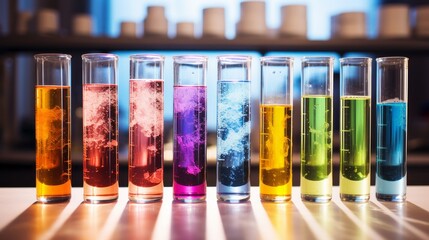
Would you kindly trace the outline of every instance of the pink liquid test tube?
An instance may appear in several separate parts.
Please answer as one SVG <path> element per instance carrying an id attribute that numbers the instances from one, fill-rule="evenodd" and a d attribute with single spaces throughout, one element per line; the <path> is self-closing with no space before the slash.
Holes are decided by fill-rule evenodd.
<path id="1" fill-rule="evenodd" d="M 130 55 L 130 74 L 129 89 L 130 93 L 129 112 L 129 171 L 128 182 L 129 200 L 133 202 L 140 203 L 156 201 L 161 200 L 163 196 L 163 174 L 164 150 L 163 146 L 164 116 L 164 88 L 163 71 L 164 57 L 159 55 L 148 54 Z"/>
<path id="2" fill-rule="evenodd" d="M 205 80 L 207 65 L 207 57 L 194 55 L 174 56 L 174 66 L 173 133 L 173 196 L 175 201 L 188 203 L 205 201 L 206 195 L 206 165 L 207 129 L 206 124 L 207 120 L 206 116 L 207 98 L 206 84 Z"/>
<path id="3" fill-rule="evenodd" d="M 118 198 L 118 105 L 117 64 L 118 58 L 115 54 L 94 53 L 82 55 L 83 87 L 83 173 L 84 201 L 90 203 L 98 203 L 114 201 Z"/>

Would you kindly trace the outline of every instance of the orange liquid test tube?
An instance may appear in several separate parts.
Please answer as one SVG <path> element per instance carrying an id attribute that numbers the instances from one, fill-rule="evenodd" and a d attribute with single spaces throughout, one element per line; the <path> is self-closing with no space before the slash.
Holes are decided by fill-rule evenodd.
<path id="1" fill-rule="evenodd" d="M 63 54 L 39 54 L 34 56 L 36 61 L 37 77 L 37 83 L 35 89 L 35 115 L 36 149 L 36 189 L 38 202 L 47 203 L 68 201 L 71 196 L 71 137 L 70 114 L 70 65 L 71 56 Z"/>

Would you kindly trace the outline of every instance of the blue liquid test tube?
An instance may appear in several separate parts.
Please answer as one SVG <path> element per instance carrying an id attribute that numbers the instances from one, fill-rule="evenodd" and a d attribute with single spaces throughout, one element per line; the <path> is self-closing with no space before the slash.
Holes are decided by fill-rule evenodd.
<path id="1" fill-rule="evenodd" d="M 406 195 L 406 185 L 407 137 L 407 117 L 408 85 L 408 58 L 404 57 L 384 57 L 382 58 L 377 58 L 377 112 L 376 116 L 377 120 L 377 137 L 376 160 L 376 196 L 378 200 L 386 201 L 401 202 L 405 201 Z"/>
<path id="2" fill-rule="evenodd" d="M 250 75 L 251 57 L 247 56 L 230 55 L 218 56 L 218 74 L 217 97 L 217 196 L 218 200 L 228 202 L 240 202 L 247 201 L 250 196 L 250 156 L 251 152 L 250 143 L 250 131 L 251 127 L 250 108 Z"/>

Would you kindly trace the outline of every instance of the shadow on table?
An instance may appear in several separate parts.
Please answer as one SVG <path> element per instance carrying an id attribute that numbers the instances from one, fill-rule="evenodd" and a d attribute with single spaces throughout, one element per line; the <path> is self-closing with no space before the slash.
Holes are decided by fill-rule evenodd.
<path id="1" fill-rule="evenodd" d="M 222 223 L 225 233 L 226 239 L 261 239 L 261 237 L 258 229 L 258 225 L 255 218 L 252 207 L 251 202 L 239 203 L 234 204 L 221 202 L 218 202 L 218 207 L 220 214 Z"/>
<path id="2" fill-rule="evenodd" d="M 408 201 L 403 203 L 381 202 L 380 203 L 394 214 L 397 218 L 392 219 L 399 222 L 403 225 L 405 225 L 401 223 L 407 223 L 405 227 L 415 235 L 418 236 L 429 239 L 429 212 Z"/>
<path id="3" fill-rule="evenodd" d="M 368 238 L 367 233 L 362 230 L 360 225 L 355 223 L 340 207 L 335 204 L 336 203 L 332 201 L 328 203 L 319 203 L 305 202 L 303 203 L 306 209 L 309 211 L 310 215 L 306 215 L 304 218 L 311 227 L 314 234 L 318 236 L 323 238 L 325 237 L 335 239 L 339 238 L 344 239 L 357 239 Z"/>
<path id="4" fill-rule="evenodd" d="M 384 206 L 389 210 L 394 213 L 393 216 L 380 207 L 375 202 L 361 203 L 362 204 L 347 202 L 340 203 L 345 206 L 347 211 L 351 214 L 350 218 L 360 225 L 362 234 L 372 235 L 372 238 L 399 239 L 417 239 L 421 238 L 426 239 L 429 235 L 429 213 L 426 211 L 409 202 L 405 203 L 377 203 Z"/>
<path id="5" fill-rule="evenodd" d="M 189 204 L 184 203 L 172 202 L 171 219 L 171 233 L 175 233 L 169 239 L 205 239 L 206 229 L 206 202 Z"/>
<path id="6" fill-rule="evenodd" d="M 141 204 L 136 203 L 128 202 L 120 218 L 118 226 L 116 227 L 115 232 L 112 239 L 151 239 L 155 225 L 157 221 L 162 202 L 158 202 Z"/>
<path id="7" fill-rule="evenodd" d="M 53 236 L 60 226 L 55 227 L 54 224 L 57 220 L 60 215 L 69 203 L 42 204 L 36 202 L 31 205 L 18 216 L 11 222 L 0 231 L 0 239 L 32 239 L 36 238 L 41 239 L 45 239 Z"/>
<path id="8" fill-rule="evenodd" d="M 279 239 L 313 239 L 317 236 L 312 235 L 308 223 L 305 222 L 298 209 L 293 202 L 289 202 L 281 203 L 266 202 L 262 202 L 262 205 L 266 212 L 274 229 L 276 232 Z"/>
<path id="9" fill-rule="evenodd" d="M 111 203 L 99 204 L 93 204 L 81 203 L 78 207 L 73 213 L 67 220 L 55 236 L 56 239 L 75 239 L 79 238 L 84 239 L 97 239 L 102 233 L 109 215 L 116 204 L 116 201 Z"/>

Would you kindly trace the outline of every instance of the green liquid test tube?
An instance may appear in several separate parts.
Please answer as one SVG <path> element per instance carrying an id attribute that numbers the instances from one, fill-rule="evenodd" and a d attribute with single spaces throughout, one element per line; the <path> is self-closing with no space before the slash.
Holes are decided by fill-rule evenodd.
<path id="1" fill-rule="evenodd" d="M 332 117 L 332 100 L 333 90 L 332 86 L 333 80 L 333 57 L 306 57 L 302 59 L 302 73 L 301 126 L 301 197 L 303 201 L 320 202 L 330 202 L 332 195 L 332 130 L 333 126 Z"/>
<path id="2" fill-rule="evenodd" d="M 340 110 L 340 188 L 340 197 L 342 201 L 361 202 L 365 202 L 369 201 L 370 189 L 371 139 L 371 62 L 371 58 L 342 58 L 340 61 Z"/>

